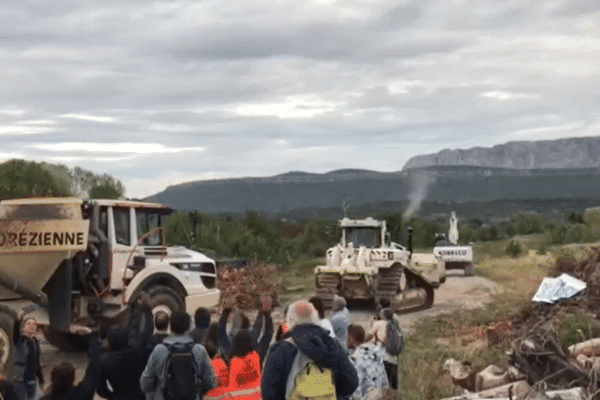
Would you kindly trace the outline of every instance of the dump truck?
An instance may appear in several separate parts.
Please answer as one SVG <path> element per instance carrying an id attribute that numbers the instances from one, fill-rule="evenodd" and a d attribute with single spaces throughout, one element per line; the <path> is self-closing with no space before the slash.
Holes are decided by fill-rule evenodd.
<path id="1" fill-rule="evenodd" d="M 149 202 L 96 199 L 84 202 L 77 198 L 33 198 L 29 199 L 7 200 L 0 202 L 0 365 L 10 364 L 13 356 L 12 335 L 14 321 L 18 311 L 33 304 L 39 305 L 38 321 L 48 341 L 59 348 L 71 349 L 85 341 L 81 337 L 99 325 L 99 321 L 114 319 L 142 295 L 147 298 L 153 312 L 183 310 L 192 313 L 200 306 L 211 307 L 218 303 L 220 295 L 217 285 L 217 271 L 215 261 L 201 253 L 179 246 L 166 246 L 163 228 L 165 217 L 174 210 L 166 206 Z"/>
<path id="2" fill-rule="evenodd" d="M 465 276 L 474 276 L 473 251 L 473 247 L 469 244 L 462 244 L 458 243 L 459 235 L 457 226 L 458 220 L 454 211 L 452 211 L 449 221 L 450 225 L 448 235 L 442 234 L 437 234 L 436 237 L 433 251 L 435 255 L 444 259 L 446 268 L 447 270 L 454 269 L 463 269 Z"/>
<path id="3" fill-rule="evenodd" d="M 379 306 L 383 299 L 406 312 L 432 307 L 434 300 L 434 289 L 440 286 L 445 280 L 444 261 L 432 254 L 414 253 L 412 247 L 412 230 L 409 231 L 408 248 L 393 242 L 386 228 L 386 221 L 369 218 L 363 219 L 342 218 L 339 222 L 342 232 L 340 243 L 326 251 L 326 264 L 314 268 L 316 295 L 320 297 L 327 308 L 331 307 L 334 295 L 342 296 L 347 300 L 361 299 L 374 301 L 375 305 Z"/>

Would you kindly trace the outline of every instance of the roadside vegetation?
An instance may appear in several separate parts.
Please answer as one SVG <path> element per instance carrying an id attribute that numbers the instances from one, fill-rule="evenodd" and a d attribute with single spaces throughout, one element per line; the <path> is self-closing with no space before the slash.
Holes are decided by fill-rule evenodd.
<path id="1" fill-rule="evenodd" d="M 474 249 L 476 260 L 476 274 L 487 278 L 501 285 L 504 291 L 499 294 L 492 294 L 490 302 L 483 308 L 471 311 L 460 311 L 422 320 L 416 325 L 415 330 L 407 336 L 405 350 L 402 356 L 403 373 L 402 380 L 411 383 L 403 385 L 403 399 L 413 400 L 438 399 L 451 396 L 453 385 L 449 374 L 443 371 L 444 362 L 450 358 L 471 364 L 474 369 L 483 368 L 493 363 L 502 369 L 507 367 L 506 352 L 509 348 L 509 327 L 513 317 L 528 310 L 531 304 L 531 300 L 543 278 L 549 276 L 558 260 L 578 260 L 586 256 L 589 245 L 577 244 L 549 246 L 544 254 L 539 253 L 539 247 L 546 239 L 543 234 L 537 233 L 498 241 L 477 243 Z M 575 315 L 556 322 L 556 331 L 565 348 L 581 339 L 581 331 L 591 330 L 589 321 L 582 317 Z M 506 248 L 514 239 L 524 247 L 519 257 L 506 253 Z M 485 330 L 497 327 L 498 341 L 490 346 L 484 334 Z M 591 332 L 585 336 L 593 337 Z M 599 332 L 600 328 L 594 327 Z"/>

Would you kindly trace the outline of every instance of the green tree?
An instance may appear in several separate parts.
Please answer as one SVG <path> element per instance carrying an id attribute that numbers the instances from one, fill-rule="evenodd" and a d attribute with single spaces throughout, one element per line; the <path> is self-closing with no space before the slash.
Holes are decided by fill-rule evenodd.
<path id="1" fill-rule="evenodd" d="M 66 187 L 55 180 L 50 172 L 45 169 L 41 164 L 31 161 L 13 159 L 0 164 L 0 199 L 49 196 L 67 196 L 71 194 Z"/>

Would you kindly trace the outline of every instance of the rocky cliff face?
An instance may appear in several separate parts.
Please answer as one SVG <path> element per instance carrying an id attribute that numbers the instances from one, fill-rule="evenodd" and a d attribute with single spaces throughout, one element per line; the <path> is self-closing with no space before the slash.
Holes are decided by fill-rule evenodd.
<path id="1" fill-rule="evenodd" d="M 434 154 L 418 156 L 413 157 L 404 165 L 403 170 L 436 166 L 470 166 L 517 169 L 556 169 L 579 168 L 600 168 L 600 137 L 586 137 L 584 138 L 571 138 L 552 141 L 540 141 L 532 142 L 528 141 L 512 142 L 488 148 L 477 147 L 464 150 L 454 150 L 446 149 Z"/>

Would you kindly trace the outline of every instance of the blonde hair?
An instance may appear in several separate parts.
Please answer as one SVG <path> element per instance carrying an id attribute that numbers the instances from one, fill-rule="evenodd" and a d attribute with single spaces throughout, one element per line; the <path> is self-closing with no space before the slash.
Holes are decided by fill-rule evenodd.
<path id="1" fill-rule="evenodd" d="M 318 324 L 319 318 L 318 313 L 315 307 L 309 302 L 304 300 L 300 300 L 292 303 L 289 307 L 287 315 L 286 325 L 288 330 L 292 330 L 296 326 L 303 324 Z"/>

